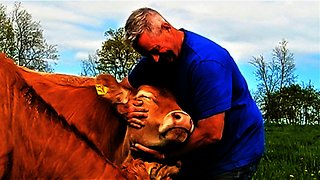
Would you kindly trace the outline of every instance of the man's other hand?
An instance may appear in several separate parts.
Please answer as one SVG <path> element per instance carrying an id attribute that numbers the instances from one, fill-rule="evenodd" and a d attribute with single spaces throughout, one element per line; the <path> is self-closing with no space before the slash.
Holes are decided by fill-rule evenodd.
<path id="1" fill-rule="evenodd" d="M 165 154 L 162 153 L 156 150 L 151 149 L 145 146 L 138 143 L 135 143 L 131 148 L 131 150 L 140 151 L 142 151 L 149 154 L 155 158 L 160 160 L 164 160 L 166 158 Z"/>

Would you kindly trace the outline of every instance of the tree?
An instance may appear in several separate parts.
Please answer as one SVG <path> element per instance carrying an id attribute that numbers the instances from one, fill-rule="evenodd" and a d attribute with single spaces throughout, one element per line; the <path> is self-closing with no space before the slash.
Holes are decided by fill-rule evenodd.
<path id="1" fill-rule="evenodd" d="M 283 40 L 273 49 L 272 60 L 267 62 L 261 54 L 259 57 L 254 57 L 250 62 L 256 69 L 255 74 L 258 81 L 259 81 L 258 86 L 258 90 L 255 95 L 255 98 L 264 113 L 266 121 L 270 121 L 274 120 L 276 121 L 280 119 L 272 119 L 278 116 L 279 111 L 275 110 L 274 103 L 280 104 L 282 100 L 281 98 L 277 99 L 276 97 L 274 100 L 274 93 L 281 91 L 285 87 L 287 87 L 295 83 L 296 78 L 298 77 L 294 75 L 295 66 L 293 54 L 289 50 L 287 47 L 288 42 L 285 40 Z"/>
<path id="2" fill-rule="evenodd" d="M 51 45 L 47 44 L 46 40 L 43 36 L 43 30 L 41 29 L 40 22 L 36 22 L 32 20 L 32 16 L 26 10 L 21 8 L 21 3 L 15 3 L 14 8 L 12 15 L 12 20 L 15 38 L 15 50 L 14 59 L 18 65 L 28 67 L 28 68 L 40 71 L 49 72 L 54 71 L 49 62 L 55 62 L 58 58 L 57 50 L 56 45 Z"/>
<path id="3" fill-rule="evenodd" d="M 316 90 L 310 81 L 306 86 L 302 86 L 302 93 L 303 97 L 301 111 L 298 111 L 301 113 L 301 117 L 303 117 L 304 118 L 300 118 L 304 125 L 305 124 L 316 124 L 320 125 L 320 90 Z"/>
<path id="4" fill-rule="evenodd" d="M 315 90 L 313 86 L 310 82 L 308 85 L 304 87 L 297 84 L 293 84 L 289 86 L 283 88 L 279 91 L 275 92 L 271 95 L 271 100 L 272 104 L 275 108 L 273 110 L 281 113 L 271 113 L 272 119 L 277 119 L 281 120 L 277 123 L 296 124 L 304 125 L 307 124 L 320 124 L 319 120 L 320 116 L 320 91 Z M 278 99 L 282 99 L 282 101 L 278 101 Z"/>
<path id="5" fill-rule="evenodd" d="M 120 28 L 116 30 L 109 29 L 105 34 L 107 40 L 103 43 L 102 48 L 98 53 L 99 59 L 97 63 L 97 69 L 101 72 L 107 73 L 115 76 L 117 80 L 121 80 L 128 75 L 128 74 L 133 68 L 140 56 L 132 47 L 125 42 L 124 35 L 124 28 Z"/>
<path id="6" fill-rule="evenodd" d="M 6 53 L 8 57 L 9 57 L 13 58 L 15 53 L 14 46 L 14 34 L 12 24 L 10 19 L 6 14 L 6 9 L 1 3 L 0 5 L 0 52 Z"/>
<path id="7" fill-rule="evenodd" d="M 89 53 L 88 58 L 89 59 L 82 60 L 82 66 L 81 64 L 82 69 L 80 75 L 85 76 L 92 76 L 92 77 L 96 76 L 101 73 L 97 68 L 98 57 L 97 52 L 96 54 L 92 54 L 90 55 Z"/>
<path id="8" fill-rule="evenodd" d="M 298 76 L 294 75 L 295 67 L 293 52 L 292 54 L 287 47 L 288 42 L 285 39 L 278 43 L 280 44 L 274 48 L 276 49 L 273 49 L 273 60 L 276 71 L 275 75 L 276 75 L 277 80 L 275 84 L 277 85 L 277 89 L 280 90 L 284 87 L 287 87 L 293 84 Z"/>

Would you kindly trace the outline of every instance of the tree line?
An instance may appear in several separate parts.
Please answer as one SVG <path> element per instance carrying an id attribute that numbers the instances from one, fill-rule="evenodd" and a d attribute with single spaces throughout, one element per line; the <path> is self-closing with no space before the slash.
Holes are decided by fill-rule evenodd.
<path id="1" fill-rule="evenodd" d="M 296 83 L 297 76 L 295 72 L 294 54 L 287 48 L 288 43 L 286 40 L 282 40 L 273 50 L 271 60 L 267 60 L 261 55 L 257 57 L 253 57 L 250 63 L 256 68 L 255 75 L 258 82 L 257 89 L 254 93 L 254 98 L 263 112 L 264 118 L 267 123 L 288 124 L 298 124 L 302 125 L 309 124 L 315 124 L 320 125 L 320 91 L 315 89 L 311 82 L 301 85 Z"/>
<path id="2" fill-rule="evenodd" d="M 6 12 L 6 7 L 0 3 L 0 52 L 6 53 L 10 58 L 14 59 L 17 64 L 21 66 L 27 67 L 34 70 L 45 72 L 53 72 L 53 68 L 52 65 L 55 64 L 58 59 L 58 51 L 56 45 L 51 45 L 47 43 L 45 38 L 43 35 L 43 31 L 39 22 L 32 20 L 32 15 L 25 10 L 19 2 L 14 3 L 14 8 L 12 12 L 8 14 Z"/>
<path id="3" fill-rule="evenodd" d="M 272 50 L 272 59 L 267 59 L 262 55 L 252 58 L 249 62 L 255 69 L 255 76 L 258 83 L 257 90 L 253 92 L 254 98 L 258 104 L 263 114 L 266 123 L 289 124 L 295 124 L 306 125 L 304 124 L 320 125 L 320 91 L 315 89 L 311 82 L 307 84 L 300 84 L 296 83 L 297 76 L 295 72 L 294 54 L 287 47 L 289 41 L 281 40 L 277 46 Z M 49 45 L 43 35 L 43 30 L 41 29 L 40 22 L 33 21 L 31 14 L 21 7 L 21 3 L 15 3 L 13 12 L 9 15 L 6 14 L 6 8 L 0 4 L 0 52 L 4 52 L 10 57 L 14 59 L 18 65 L 24 66 L 39 71 L 54 72 L 50 62 L 55 62 L 58 58 L 57 45 Z M 124 35 L 124 27 L 116 29 L 110 29 L 105 32 L 106 40 L 102 42 L 102 47 L 92 54 L 88 54 L 88 58 L 81 61 L 81 70 L 80 75 L 85 76 L 95 76 L 102 73 L 107 73 L 113 75 L 119 80 L 123 79 L 133 68 L 138 61 L 140 56 L 132 47 L 125 42 Z"/>

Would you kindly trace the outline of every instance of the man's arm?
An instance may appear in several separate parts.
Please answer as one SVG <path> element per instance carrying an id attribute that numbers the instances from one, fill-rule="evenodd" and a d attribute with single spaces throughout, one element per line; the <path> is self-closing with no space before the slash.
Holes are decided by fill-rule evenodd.
<path id="1" fill-rule="evenodd" d="M 224 126 L 224 122 L 225 112 L 215 115 L 209 117 L 198 121 L 198 123 L 193 132 L 187 141 L 185 145 L 178 149 L 173 152 L 172 152 L 168 155 L 172 157 L 177 157 L 182 156 L 187 153 L 199 148 L 204 147 L 211 144 L 221 140 L 223 132 Z M 161 159 L 166 158 L 164 154 L 162 154 L 159 152 L 148 148 L 142 145 L 138 144 L 134 145 L 138 149 L 154 155 L 156 158 L 160 158 Z"/>
<path id="2" fill-rule="evenodd" d="M 179 156 L 189 152 L 196 149 L 212 144 L 220 140 L 221 140 L 223 132 L 224 126 L 224 122 L 225 112 L 215 115 L 209 117 L 198 121 L 198 123 L 196 127 L 185 145 L 177 151 L 173 152 L 171 155 L 175 157 L 175 156 Z"/>

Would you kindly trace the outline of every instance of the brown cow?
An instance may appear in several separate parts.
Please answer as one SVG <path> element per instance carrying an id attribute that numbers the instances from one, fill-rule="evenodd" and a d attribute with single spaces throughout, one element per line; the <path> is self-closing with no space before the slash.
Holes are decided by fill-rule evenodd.
<path id="1" fill-rule="evenodd" d="M 96 79 L 65 75 L 38 73 L 27 69 L 19 68 L 2 54 L 0 56 L 0 178 L 15 178 L 87 178 L 122 179 L 124 173 L 127 178 L 143 179 L 148 178 L 165 178 L 177 172 L 177 168 L 170 166 L 163 166 L 156 163 L 149 163 L 130 158 L 129 143 L 135 142 L 154 147 L 165 147 L 173 143 L 183 143 L 192 130 L 192 122 L 189 116 L 182 111 L 175 102 L 173 97 L 166 91 L 149 86 L 142 86 L 136 91 L 127 90 L 115 81 L 114 77 L 103 75 Z M 125 121 L 121 121 L 112 104 L 116 104 L 121 108 L 134 98 L 141 99 L 149 110 L 149 115 L 144 128 L 140 129 L 127 128 Z M 95 86 L 98 82 L 106 90 L 106 94 L 98 96 Z M 121 163 L 124 171 L 120 172 L 119 167 Z"/>

